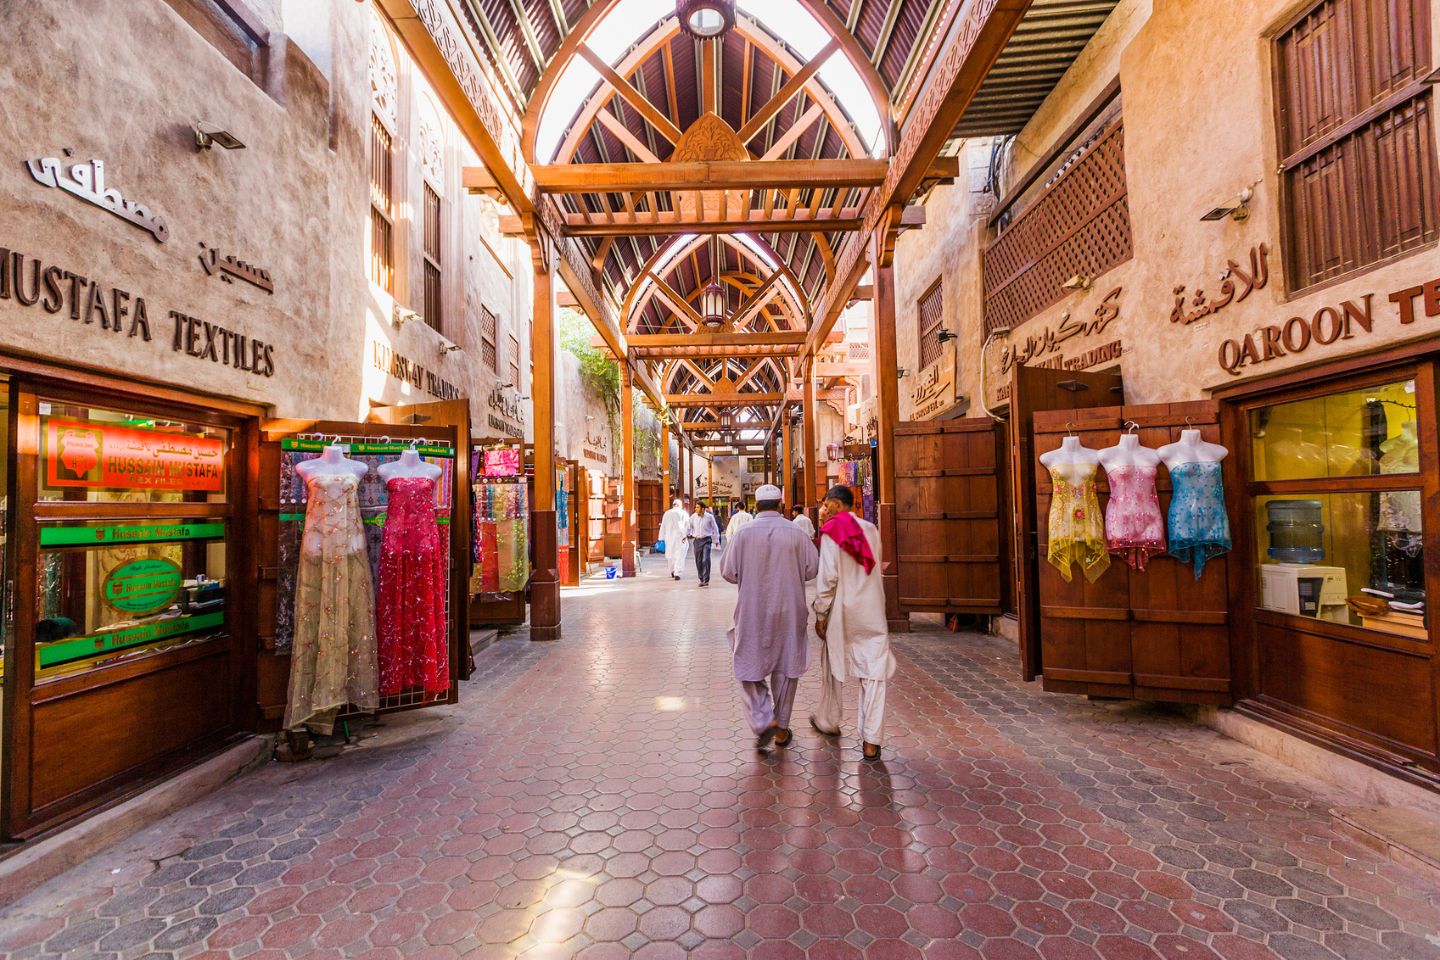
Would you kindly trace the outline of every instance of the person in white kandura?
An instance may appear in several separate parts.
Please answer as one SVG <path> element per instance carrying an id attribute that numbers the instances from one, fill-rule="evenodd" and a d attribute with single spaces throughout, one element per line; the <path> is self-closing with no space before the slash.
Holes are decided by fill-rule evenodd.
<path id="1" fill-rule="evenodd" d="M 740 530 L 753 519 L 753 515 L 746 511 L 742 503 L 732 514 L 724 532 L 723 541 L 731 541 Z"/>
<path id="2" fill-rule="evenodd" d="M 809 721 L 819 733 L 838 737 L 843 716 L 842 685 L 847 679 L 859 679 L 860 690 L 857 726 L 862 738 L 862 759 L 872 762 L 880 759 L 884 736 L 887 683 L 897 667 L 889 643 L 882 578 L 878 562 L 882 543 L 876 526 L 852 514 L 854 499 L 849 487 L 835 486 L 828 492 L 822 508 L 818 575 L 813 609 L 816 615 L 816 631 L 822 642 L 820 703 Z"/>
<path id="3" fill-rule="evenodd" d="M 672 507 L 663 515 L 658 537 L 665 545 L 665 554 L 670 576 L 675 580 L 680 580 L 687 553 L 686 528 L 689 517 L 680 498 L 676 498 L 672 503 Z"/>
<path id="4" fill-rule="evenodd" d="M 796 505 L 791 507 L 792 518 L 791 522 L 805 533 L 805 535 L 813 541 L 816 535 L 816 530 L 814 524 L 802 506 Z"/>

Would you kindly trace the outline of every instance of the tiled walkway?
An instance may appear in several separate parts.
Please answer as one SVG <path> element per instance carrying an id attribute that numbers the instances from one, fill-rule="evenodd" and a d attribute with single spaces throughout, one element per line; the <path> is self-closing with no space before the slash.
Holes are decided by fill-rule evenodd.
<path id="1" fill-rule="evenodd" d="M 723 639 L 734 591 L 717 580 L 708 590 L 651 577 L 566 591 L 565 640 L 548 646 L 506 639 L 487 651 L 459 706 L 390 723 L 383 737 L 328 761 L 264 768 L 0 912 L 0 950 L 13 957 L 549 957 L 958 958 L 1074 960 L 1081 958 L 1440 958 L 1440 892 L 1334 833 L 1326 809 L 1340 798 L 1245 749 L 1149 709 L 1089 704 L 1018 683 L 1006 648 L 988 639 L 922 631 L 896 641 L 901 663 L 890 694 L 893 742 L 882 765 L 861 765 L 853 737 L 835 746 L 803 727 L 816 684 L 802 684 L 794 746 L 758 759 L 741 721 Z"/>

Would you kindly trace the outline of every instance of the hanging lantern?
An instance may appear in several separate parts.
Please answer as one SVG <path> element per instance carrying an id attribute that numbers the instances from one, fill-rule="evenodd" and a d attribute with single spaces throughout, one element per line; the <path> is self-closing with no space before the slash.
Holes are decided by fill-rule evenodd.
<path id="1" fill-rule="evenodd" d="M 677 15 L 682 29 L 696 39 L 707 40 L 719 37 L 734 26 L 735 13 L 733 0 L 676 0 Z"/>
<path id="2" fill-rule="evenodd" d="M 716 329 L 724 325 L 726 314 L 726 301 L 724 289 L 713 280 L 703 288 L 701 296 L 701 313 L 704 324 L 707 328 Z"/>

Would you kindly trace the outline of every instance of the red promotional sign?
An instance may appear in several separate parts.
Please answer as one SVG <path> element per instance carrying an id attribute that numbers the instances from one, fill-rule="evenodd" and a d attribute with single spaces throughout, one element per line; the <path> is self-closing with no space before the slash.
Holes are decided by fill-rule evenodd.
<path id="1" fill-rule="evenodd" d="M 46 419 L 43 426 L 45 479 L 48 487 L 223 491 L 224 443 L 221 439 L 188 434 L 114 426 L 102 423 Z"/>

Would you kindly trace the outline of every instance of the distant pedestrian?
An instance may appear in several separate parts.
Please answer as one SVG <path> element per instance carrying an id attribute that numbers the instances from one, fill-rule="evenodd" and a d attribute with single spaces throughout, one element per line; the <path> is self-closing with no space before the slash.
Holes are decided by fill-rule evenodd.
<path id="1" fill-rule="evenodd" d="M 711 570 L 711 548 L 715 540 L 719 535 L 719 529 L 714 517 L 709 511 L 705 501 L 698 501 L 695 513 L 689 517 L 686 530 L 690 549 L 694 557 L 699 586 L 704 587 L 708 586 Z"/>
<path id="2" fill-rule="evenodd" d="M 879 760 L 883 743 L 887 685 L 896 668 L 890 647 L 885 608 L 885 597 L 878 561 L 881 544 L 877 527 L 853 514 L 854 499 L 849 487 L 835 486 L 827 493 L 822 512 L 819 571 L 813 608 L 816 614 L 816 631 L 822 642 L 821 697 L 817 712 L 811 716 L 811 725 L 822 734 L 838 737 L 843 716 L 842 683 L 848 679 L 859 679 L 860 691 L 857 725 L 862 741 L 862 756 L 867 762 Z"/>
<path id="3" fill-rule="evenodd" d="M 721 573 L 725 580 L 739 587 L 730 639 L 733 653 L 735 677 L 740 684 L 749 724 L 757 737 L 756 748 L 763 751 L 772 743 L 784 747 L 794 738 L 789 726 L 798 681 L 809 666 L 805 583 L 817 576 L 818 554 L 813 542 L 780 514 L 782 492 L 773 485 L 762 485 L 756 494 L 757 515 L 736 536 L 721 558 Z"/>
<path id="4" fill-rule="evenodd" d="M 798 505 L 791 506 L 792 522 L 795 526 L 803 531 L 807 537 L 813 541 L 816 535 L 816 530 L 814 524 L 802 506 Z"/>
<path id="5" fill-rule="evenodd" d="M 680 498 L 675 498 L 672 503 L 672 507 L 663 516 L 658 537 L 665 545 L 665 551 L 669 574 L 676 581 L 680 580 L 687 552 L 686 533 L 689 517 Z"/>
<path id="6" fill-rule="evenodd" d="M 733 510 L 721 541 L 730 540 L 754 518 L 748 511 L 746 511 L 743 504 Z"/>

